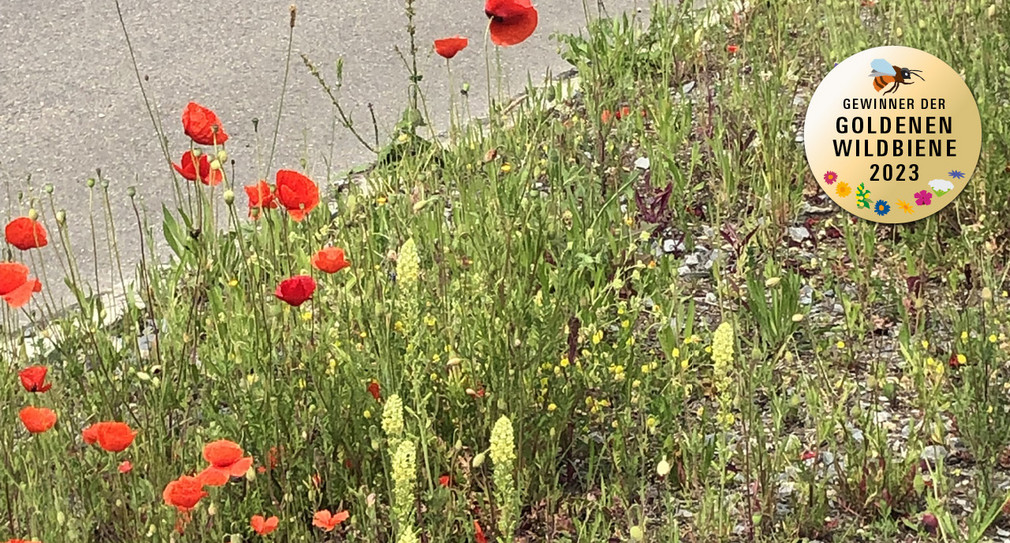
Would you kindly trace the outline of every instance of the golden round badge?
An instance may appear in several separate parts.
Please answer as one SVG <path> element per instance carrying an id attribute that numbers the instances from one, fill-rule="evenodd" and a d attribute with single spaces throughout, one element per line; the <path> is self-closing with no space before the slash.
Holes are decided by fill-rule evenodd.
<path id="1" fill-rule="evenodd" d="M 809 104 L 803 132 L 806 156 L 820 186 L 830 198 L 847 211 L 861 218 L 883 223 L 906 223 L 927 217 L 946 207 L 965 187 L 977 164 L 981 147 L 981 120 L 974 97 L 957 71 L 929 53 L 904 46 L 885 46 L 862 51 L 837 64 L 818 86 Z"/>

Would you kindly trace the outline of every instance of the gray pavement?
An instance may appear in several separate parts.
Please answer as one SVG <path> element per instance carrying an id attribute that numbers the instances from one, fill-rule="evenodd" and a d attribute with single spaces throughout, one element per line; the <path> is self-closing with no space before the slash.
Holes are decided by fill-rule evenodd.
<path id="1" fill-rule="evenodd" d="M 36 0 L 29 2 L 0 2 L 0 175 L 6 190 L 2 223 L 28 210 L 27 198 L 40 197 L 43 185 L 53 184 L 58 207 L 66 208 L 76 255 L 83 270 L 94 270 L 96 256 L 90 246 L 87 178 L 99 167 L 109 180 L 121 249 L 130 264 L 136 259 L 139 239 L 125 191 L 132 184 L 160 233 L 161 204 L 173 200 L 172 181 L 139 90 L 113 0 Z M 235 185 L 250 184 L 262 174 L 255 152 L 268 153 L 282 80 L 288 29 L 288 0 L 120 0 L 140 68 L 166 131 L 174 161 L 189 147 L 179 121 L 182 109 L 191 99 L 217 111 L 229 134 L 228 151 L 237 162 Z M 336 59 L 345 58 L 343 100 L 359 125 L 369 125 L 366 103 L 373 102 L 381 130 L 392 128 L 406 102 L 407 74 L 393 47 L 407 48 L 403 2 L 391 0 L 300 0 L 291 73 L 274 166 L 296 168 L 304 156 L 314 177 L 326 178 L 325 157 L 333 144 L 333 169 L 338 171 L 369 160 L 370 154 L 339 126 L 334 137 L 330 102 L 297 56 L 305 52 L 331 80 Z M 455 82 L 469 81 L 472 113 L 486 112 L 483 43 L 486 22 L 482 0 L 416 0 L 416 27 L 425 95 L 437 123 L 446 124 L 448 91 L 443 60 L 432 52 L 432 39 L 458 34 L 470 37 L 470 47 L 452 61 Z M 570 68 L 558 55 L 559 44 L 549 37 L 556 32 L 577 32 L 586 25 L 582 0 L 533 0 L 540 13 L 540 26 L 526 43 L 502 50 L 501 58 L 513 91 L 520 91 L 528 74 L 539 81 L 548 68 L 557 73 Z M 33 272 L 46 265 L 51 292 L 59 298 L 66 294 L 52 244 L 27 260 Z M 648 8 L 646 0 L 606 0 L 605 7 L 611 14 Z M 97 259 L 100 270 L 109 269 L 102 235 Z M 258 140 L 251 127 L 254 117 L 260 119 Z M 585 0 L 594 16 L 598 0 Z M 236 203 L 246 205 L 245 195 L 240 191 Z M 45 221 L 55 239 L 51 216 Z"/>

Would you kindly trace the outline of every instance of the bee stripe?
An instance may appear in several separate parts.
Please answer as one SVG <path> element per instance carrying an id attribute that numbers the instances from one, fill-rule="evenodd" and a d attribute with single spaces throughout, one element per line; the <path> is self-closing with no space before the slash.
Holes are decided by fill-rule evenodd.
<path id="1" fill-rule="evenodd" d="M 876 91 L 878 92 L 894 81 L 894 78 L 889 76 L 878 76 L 874 78 L 873 85 Z"/>

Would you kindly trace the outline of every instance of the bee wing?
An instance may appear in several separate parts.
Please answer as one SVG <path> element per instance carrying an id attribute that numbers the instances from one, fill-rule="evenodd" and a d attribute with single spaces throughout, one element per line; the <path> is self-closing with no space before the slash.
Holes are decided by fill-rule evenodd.
<path id="1" fill-rule="evenodd" d="M 874 71 L 868 76 L 872 77 L 885 76 L 891 76 L 895 74 L 891 73 L 883 73 L 878 71 Z"/>
<path id="2" fill-rule="evenodd" d="M 889 62 L 884 59 L 876 59 L 871 62 L 871 67 L 876 75 L 892 76 L 897 74 L 893 66 Z"/>

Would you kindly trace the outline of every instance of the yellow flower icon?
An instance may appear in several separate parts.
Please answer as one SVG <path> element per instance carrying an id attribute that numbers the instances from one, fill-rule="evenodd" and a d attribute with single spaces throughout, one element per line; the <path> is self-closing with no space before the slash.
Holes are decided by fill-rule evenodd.
<path id="1" fill-rule="evenodd" d="M 839 197 L 844 198 L 848 196 L 851 192 L 851 187 L 845 182 L 839 182 L 836 186 L 836 193 Z"/>

